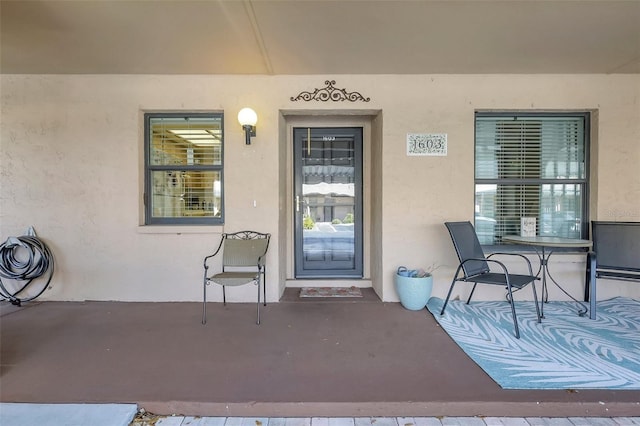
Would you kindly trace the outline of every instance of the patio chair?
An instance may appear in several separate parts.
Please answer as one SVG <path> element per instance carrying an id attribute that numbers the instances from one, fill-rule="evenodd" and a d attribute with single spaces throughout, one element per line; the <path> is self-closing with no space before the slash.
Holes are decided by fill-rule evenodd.
<path id="1" fill-rule="evenodd" d="M 537 277 L 533 275 L 530 261 L 523 255 L 515 253 L 495 253 L 485 256 L 474 228 L 470 222 L 446 222 L 445 224 L 450 234 L 457 255 L 460 262 L 457 268 L 448 293 L 440 312 L 441 316 L 444 312 L 456 282 L 460 281 L 474 283 L 466 303 L 469 304 L 478 283 L 503 286 L 507 289 L 507 299 L 511 306 L 516 339 L 520 337 L 515 306 L 513 296 L 514 289 L 519 290 L 530 284 L 532 285 L 538 323 L 542 322 L 535 285 Z M 523 258 L 528 266 L 529 275 L 511 274 L 502 262 L 490 258 L 495 255 L 516 256 Z M 503 272 L 491 272 L 489 264 L 495 265 L 500 268 Z M 460 276 L 461 270 L 463 274 Z"/>
<path id="2" fill-rule="evenodd" d="M 251 231 L 242 231 L 234 233 L 223 233 L 219 246 L 214 253 L 204 258 L 203 301 L 203 313 L 202 324 L 206 324 L 207 317 L 206 313 L 207 287 L 211 282 L 222 286 L 223 294 L 223 302 L 226 306 L 226 286 L 239 286 L 252 283 L 256 284 L 258 289 L 257 302 L 257 324 L 260 324 L 260 284 L 262 284 L 264 304 L 266 307 L 266 271 L 265 258 L 270 239 L 270 234 Z M 221 272 L 208 276 L 209 266 L 206 261 L 222 252 L 222 261 Z"/>

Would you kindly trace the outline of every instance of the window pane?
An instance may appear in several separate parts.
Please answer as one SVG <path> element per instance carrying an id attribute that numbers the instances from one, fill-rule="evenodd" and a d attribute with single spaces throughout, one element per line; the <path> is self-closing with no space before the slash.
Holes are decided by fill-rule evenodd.
<path id="1" fill-rule="evenodd" d="M 537 226 L 536 235 L 574 238 L 581 238 L 583 196 L 582 185 L 578 184 L 511 185 L 507 184 L 476 184 L 475 195 L 475 225 L 481 244 L 489 245 L 501 243 L 503 235 L 520 235 L 520 217 L 535 217 Z"/>
<path id="2" fill-rule="evenodd" d="M 509 178 L 514 179 L 585 179 L 584 117 L 476 117 L 476 178 L 487 179 Z"/>
<path id="3" fill-rule="evenodd" d="M 222 165 L 222 117 L 155 117 L 150 119 L 150 132 L 151 138 L 150 161 L 151 165 Z"/>
<path id="4" fill-rule="evenodd" d="M 545 122 L 542 128 L 542 151 L 541 160 L 543 165 L 541 177 L 548 179 L 584 179 L 586 175 L 585 165 L 584 136 L 584 117 L 576 117 L 571 120 L 557 120 Z"/>
<path id="5" fill-rule="evenodd" d="M 177 170 L 165 171 L 152 171 L 152 186 L 151 209 L 153 218 L 213 217 L 221 217 L 221 171 L 191 171 Z"/>
<path id="6" fill-rule="evenodd" d="M 582 214 L 583 196 L 582 185 L 562 184 L 542 185 L 542 200 L 540 218 L 538 219 L 539 225 L 539 235 L 546 236 L 553 236 L 571 238 L 581 238 L 581 232 L 583 219 Z"/>

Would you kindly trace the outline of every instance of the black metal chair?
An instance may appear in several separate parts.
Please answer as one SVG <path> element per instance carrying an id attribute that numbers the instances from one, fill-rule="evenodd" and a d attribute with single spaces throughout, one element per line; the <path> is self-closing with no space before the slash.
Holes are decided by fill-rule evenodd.
<path id="1" fill-rule="evenodd" d="M 251 231 L 242 231 L 234 233 L 223 233 L 219 246 L 213 254 L 204 258 L 203 301 L 203 313 L 202 324 L 206 324 L 207 285 L 211 283 L 221 285 L 223 290 L 223 302 L 226 306 L 226 286 L 238 286 L 252 283 L 256 284 L 258 289 L 257 306 L 257 324 L 260 324 L 260 286 L 262 282 L 264 303 L 266 307 L 266 271 L 265 258 L 270 239 L 270 234 Z M 221 252 L 222 250 L 222 269 L 220 273 L 208 276 L 208 268 L 207 261 Z"/>
<path id="2" fill-rule="evenodd" d="M 541 317 L 535 285 L 537 277 L 533 275 L 530 261 L 523 255 L 515 253 L 495 253 L 485 256 L 474 228 L 470 221 L 464 222 L 446 222 L 445 224 L 450 234 L 457 255 L 460 262 L 458 266 L 440 314 L 444 314 L 445 309 L 457 281 L 469 282 L 473 283 L 473 287 L 466 303 L 469 303 L 478 283 L 503 286 L 507 289 L 507 298 L 511 307 L 516 339 L 520 336 L 513 296 L 513 289 L 519 290 L 532 283 L 533 293 L 537 316 L 537 321 L 541 323 Z M 490 257 L 497 255 L 519 256 L 525 260 L 528 266 L 529 275 L 511 274 L 503 263 Z M 503 272 L 491 272 L 489 263 L 499 266 Z M 462 270 L 462 276 L 458 276 Z"/>

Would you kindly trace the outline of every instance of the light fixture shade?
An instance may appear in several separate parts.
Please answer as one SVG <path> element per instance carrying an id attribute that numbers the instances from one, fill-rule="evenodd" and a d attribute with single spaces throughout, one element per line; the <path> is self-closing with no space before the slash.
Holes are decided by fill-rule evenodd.
<path id="1" fill-rule="evenodd" d="M 244 108 L 239 111 L 238 115 L 238 119 L 239 123 L 243 126 L 255 126 L 257 121 L 257 115 L 255 111 L 250 108 Z"/>

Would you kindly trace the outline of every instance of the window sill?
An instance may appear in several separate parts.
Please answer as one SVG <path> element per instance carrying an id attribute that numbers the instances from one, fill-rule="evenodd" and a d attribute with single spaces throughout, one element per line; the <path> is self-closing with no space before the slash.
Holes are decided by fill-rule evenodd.
<path id="1" fill-rule="evenodd" d="M 483 245 L 482 247 L 485 253 L 492 253 L 499 252 L 528 254 L 531 253 L 541 252 L 541 247 L 536 247 L 528 245 L 514 244 L 504 244 L 502 245 Z M 545 247 L 545 252 L 563 253 L 570 254 L 582 254 L 589 251 L 591 249 L 574 247 L 569 248 L 549 247 Z"/>
<path id="2" fill-rule="evenodd" d="M 224 230 L 224 226 L 220 225 L 197 225 L 177 226 L 141 225 L 137 227 L 137 232 L 141 234 L 178 234 L 176 235 L 185 234 L 221 234 Z"/>

